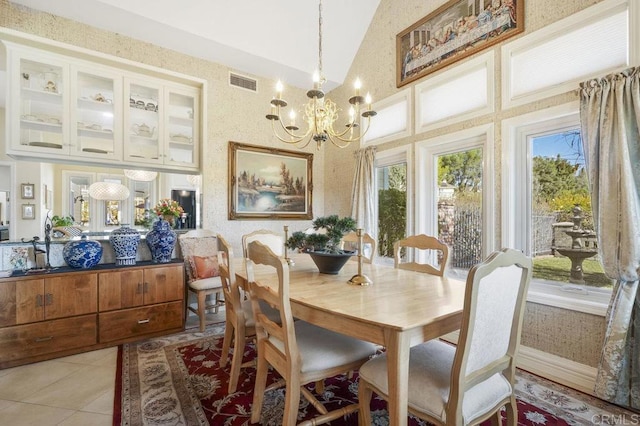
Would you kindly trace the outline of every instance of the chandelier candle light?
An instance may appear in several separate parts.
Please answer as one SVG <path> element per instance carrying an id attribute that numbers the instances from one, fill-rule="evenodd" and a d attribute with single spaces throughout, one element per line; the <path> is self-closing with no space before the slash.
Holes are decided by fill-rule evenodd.
<path id="1" fill-rule="evenodd" d="M 319 55 L 318 70 L 313 73 L 313 88 L 307 92 L 308 102 L 304 106 L 304 120 L 307 124 L 307 130 L 303 133 L 297 133 L 300 129 L 296 125 L 296 112 L 292 109 L 289 113 L 290 122 L 288 126 L 283 122 L 281 114 L 288 104 L 282 97 L 283 85 L 279 80 L 276 86 L 276 97 L 271 100 L 271 112 L 265 116 L 272 122 L 272 129 L 277 138 L 283 142 L 291 144 L 299 144 L 300 149 L 306 147 L 313 139 L 317 144 L 317 149 L 321 148 L 323 143 L 328 140 L 338 147 L 343 148 L 356 141 L 360 140 L 368 131 L 371 117 L 375 116 L 376 112 L 371 109 L 371 97 L 368 93 L 366 97 L 360 96 L 361 83 L 358 78 L 355 83 L 355 94 L 348 100 L 351 105 L 349 112 L 350 117 L 344 130 L 334 130 L 334 124 L 338 118 L 338 108 L 336 104 L 325 96 L 321 86 L 327 81 L 322 72 L 322 0 L 319 1 Z M 354 129 L 359 127 L 358 118 L 360 114 L 366 121 L 366 125 L 358 134 L 354 133 Z"/>

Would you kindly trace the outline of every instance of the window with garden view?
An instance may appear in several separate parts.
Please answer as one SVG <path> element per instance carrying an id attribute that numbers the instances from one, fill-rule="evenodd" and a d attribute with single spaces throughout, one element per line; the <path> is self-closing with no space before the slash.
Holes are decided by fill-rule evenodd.
<path id="1" fill-rule="evenodd" d="M 405 238 L 406 234 L 407 202 L 407 166 L 405 162 L 395 164 L 376 167 L 376 176 L 378 192 L 378 256 L 384 258 L 393 259 L 393 245 L 395 241 Z"/>
<path id="2" fill-rule="evenodd" d="M 529 138 L 531 153 L 531 223 L 530 253 L 534 260 L 533 278 L 539 280 L 602 287 L 609 287 L 612 283 L 604 274 L 597 252 L 597 237 L 595 233 L 582 142 L 579 129 L 575 128 L 564 131 Z"/>

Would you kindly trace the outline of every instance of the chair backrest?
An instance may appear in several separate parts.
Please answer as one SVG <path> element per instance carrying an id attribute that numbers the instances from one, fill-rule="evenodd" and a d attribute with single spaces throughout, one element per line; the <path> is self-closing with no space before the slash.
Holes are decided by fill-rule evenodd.
<path id="1" fill-rule="evenodd" d="M 193 230 L 179 236 L 178 240 L 182 257 L 184 260 L 186 273 L 188 281 L 192 281 L 196 278 L 192 266 L 192 257 L 195 256 L 206 257 L 217 256 L 218 246 L 216 235 L 213 231 L 207 230 Z"/>
<path id="2" fill-rule="evenodd" d="M 232 246 L 219 234 L 215 237 L 217 238 L 218 254 L 218 261 L 221 281 L 224 294 L 224 298 L 227 305 L 227 310 L 231 310 L 237 315 L 242 312 L 241 304 L 242 296 L 236 277 L 235 269 L 233 261 L 234 256 Z"/>
<path id="3" fill-rule="evenodd" d="M 368 263 L 373 263 L 373 260 L 376 254 L 376 250 L 377 244 L 375 239 L 371 235 L 367 233 L 363 233 L 362 236 L 363 247 L 362 254 L 363 262 Z M 358 246 L 358 237 L 356 232 L 350 232 L 342 237 L 342 250 L 357 250 Z M 358 257 L 353 255 L 350 259 L 351 260 L 357 261 Z"/>
<path id="4" fill-rule="evenodd" d="M 298 371 L 301 363 L 295 335 L 294 321 L 289 300 L 289 267 L 286 261 L 275 253 L 267 246 L 258 241 L 249 242 L 247 262 L 246 260 L 247 278 L 253 311 L 256 322 L 256 333 L 259 345 L 264 344 L 266 348 L 266 357 L 275 356 L 280 358 L 282 367 L 286 362 L 293 371 Z M 274 283 L 277 279 L 278 289 L 256 281 L 254 269 L 256 265 L 265 265 L 273 269 L 273 278 L 267 281 Z M 281 324 L 278 324 L 267 317 L 262 311 L 260 305 L 260 299 L 279 311 Z"/>
<path id="5" fill-rule="evenodd" d="M 532 260 L 521 252 L 513 249 L 504 249 L 493 253 L 483 262 L 472 268 L 467 279 L 462 323 L 452 373 L 451 391 L 447 408 L 447 418 L 461 418 L 462 400 L 467 390 L 499 373 L 509 380 L 513 389 L 515 370 L 515 358 L 519 344 L 527 292 L 532 273 Z"/>
<path id="6" fill-rule="evenodd" d="M 394 262 L 395 268 L 411 270 L 420 272 L 424 272 L 435 275 L 443 276 L 448 262 L 448 246 L 434 237 L 421 234 L 407 237 L 394 243 Z M 436 250 L 440 252 L 438 256 L 438 267 L 427 263 L 419 263 L 415 261 L 415 257 L 418 255 L 417 250 Z M 403 248 L 409 248 L 416 249 L 413 254 L 414 260 L 408 262 L 403 262 L 401 252 Z"/>
<path id="7" fill-rule="evenodd" d="M 251 241 L 259 241 L 267 246 L 278 256 L 283 256 L 284 252 L 284 236 L 269 230 L 261 229 L 242 236 L 242 240 L 243 254 L 244 258 L 248 258 L 248 246 Z"/>

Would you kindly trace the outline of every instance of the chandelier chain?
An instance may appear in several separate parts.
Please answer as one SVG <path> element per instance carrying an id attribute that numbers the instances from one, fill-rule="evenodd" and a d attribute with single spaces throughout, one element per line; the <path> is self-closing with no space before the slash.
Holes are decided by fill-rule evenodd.
<path id="1" fill-rule="evenodd" d="M 323 66 L 322 57 L 323 56 L 322 51 L 322 21 L 323 23 L 322 16 L 322 0 L 320 0 L 319 3 L 319 23 L 318 28 L 319 28 L 318 32 L 319 42 L 318 41 L 319 47 L 318 70 L 320 79 L 322 80 L 323 78 L 323 74 L 322 70 Z"/>

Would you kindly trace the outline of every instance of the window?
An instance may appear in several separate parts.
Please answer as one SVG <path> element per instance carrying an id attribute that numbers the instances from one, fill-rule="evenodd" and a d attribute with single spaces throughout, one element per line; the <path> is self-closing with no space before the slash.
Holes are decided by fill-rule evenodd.
<path id="1" fill-rule="evenodd" d="M 493 250 L 494 230 L 494 215 L 489 213 L 493 208 L 493 181 L 492 176 L 493 126 L 489 124 L 450 134 L 421 142 L 417 144 L 416 165 L 417 174 L 416 195 L 417 205 L 416 214 L 417 232 L 436 236 L 449 246 L 449 272 L 464 276 L 473 265 L 481 261 Z"/>
<path id="2" fill-rule="evenodd" d="M 534 259 L 533 279 L 529 300 L 582 311 L 603 315 L 603 307 L 593 305 L 602 302 L 606 308 L 611 282 L 604 274 L 597 255 L 597 245 L 591 212 L 591 204 L 586 173 L 577 102 L 567 105 L 540 111 L 505 121 L 504 126 L 505 146 L 503 192 L 505 200 L 503 238 L 503 245 L 520 249 Z"/>
<path id="3" fill-rule="evenodd" d="M 410 185 L 408 179 L 410 175 L 407 157 L 409 152 L 404 149 L 379 152 L 376 159 L 376 168 L 377 210 L 378 233 L 377 238 L 377 254 L 379 262 L 392 264 L 394 256 L 393 251 L 394 242 L 407 236 L 409 219 L 411 212 L 407 196 Z"/>

